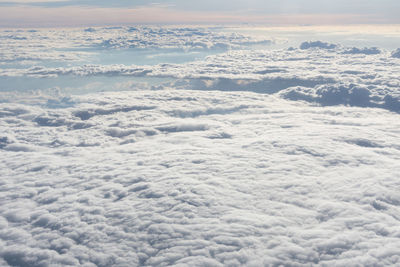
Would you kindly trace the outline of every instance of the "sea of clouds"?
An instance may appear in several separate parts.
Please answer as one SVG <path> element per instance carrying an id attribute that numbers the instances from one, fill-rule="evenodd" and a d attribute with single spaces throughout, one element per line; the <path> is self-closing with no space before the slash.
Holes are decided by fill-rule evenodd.
<path id="1" fill-rule="evenodd" d="M 272 42 L 264 38 L 256 38 L 232 32 L 217 31 L 212 27 L 157 27 L 139 26 L 137 27 L 117 27 L 74 29 L 46 29 L 30 30 L 16 29 L 0 30 L 0 64 L 18 63 L 16 64 L 38 63 L 44 60 L 74 62 L 92 58 L 97 50 L 101 50 L 103 54 L 110 50 L 123 49 L 162 49 L 182 51 L 222 50 L 246 48 L 250 45 L 265 45 Z"/>
<path id="2" fill-rule="evenodd" d="M 205 28 L 118 27 L 58 30 L 9 30 L 0 32 L 0 79 L 14 79 L 105 78 L 115 79 L 122 77 L 131 79 L 118 84 L 119 91 L 75 95 L 62 88 L 21 92 L 7 91 L 0 95 L 0 240 L 0 266 L 313 266 L 383 266 L 399 264 L 400 230 L 400 105 L 399 50 L 391 51 L 374 47 L 350 47 L 319 41 L 306 41 L 288 49 L 249 49 L 254 43 L 267 41 Z M 78 64 L 82 58 L 89 59 L 100 50 L 131 49 L 138 46 L 187 50 L 194 49 L 210 49 L 220 42 L 225 43 L 225 51 L 198 60 L 180 64 L 162 63 L 153 65 L 95 64 Z M 135 80 L 140 78 L 169 78 L 157 86 Z M 43 62 L 49 60 L 79 62 L 73 65 L 53 66 Z M 189 40 L 208 43 L 204 46 L 186 42 Z M 5 49 L 6 44 L 14 49 Z"/>
<path id="3" fill-rule="evenodd" d="M 0 105 L 0 171 L 1 175 L 0 210 L 0 254 L 3 265 L 20 266 L 52 266 L 56 265 L 87 266 L 163 266 L 168 265 L 187 266 L 202 265 L 213 266 L 310 265 L 385 265 L 399 263 L 400 229 L 400 200 L 399 196 L 400 150 L 398 115 L 381 109 L 350 107 L 323 107 L 285 100 L 278 97 L 250 92 L 231 92 L 176 90 L 113 92 L 59 99 L 68 103 L 69 107 L 55 109 L 51 107 L 4 103 Z"/>
<path id="4" fill-rule="evenodd" d="M 380 107 L 396 112 L 400 111 L 400 96 L 398 90 L 400 83 L 399 73 L 400 71 L 399 50 L 387 51 L 374 47 L 344 47 L 340 45 L 326 43 L 319 41 L 303 43 L 297 48 L 266 50 L 232 50 L 214 55 L 208 56 L 203 59 L 180 64 L 166 63 L 161 63 L 154 65 L 94 64 L 54 67 L 35 65 L 24 68 L 19 68 L 12 67 L 0 69 L 0 77 L 6 78 L 11 77 L 52 78 L 73 76 L 82 77 L 93 77 L 100 76 L 111 77 L 172 78 L 173 82 L 162 84 L 159 88 L 178 88 L 200 90 L 247 91 L 270 94 L 278 93 L 284 98 L 318 103 L 322 105 L 346 105 L 366 107 Z M 232 42 L 231 38 L 226 38 L 227 42 Z"/>

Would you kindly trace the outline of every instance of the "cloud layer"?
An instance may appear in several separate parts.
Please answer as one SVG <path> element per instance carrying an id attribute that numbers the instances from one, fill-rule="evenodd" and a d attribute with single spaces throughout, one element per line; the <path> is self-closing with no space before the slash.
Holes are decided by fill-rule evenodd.
<path id="1" fill-rule="evenodd" d="M 223 50 L 245 48 L 251 45 L 267 45 L 272 42 L 267 39 L 251 37 L 235 33 L 229 33 L 205 27 L 154 27 L 138 26 L 136 27 L 118 27 L 66 29 L 16 30 L 4 30 L 0 31 L 0 64 L 13 63 L 37 63 L 41 61 L 67 62 L 86 61 L 95 58 L 98 52 L 107 53 L 103 50 L 134 49 L 140 50 L 147 49 L 161 49 L 183 51 L 196 51 Z"/>
<path id="2" fill-rule="evenodd" d="M 303 42 L 298 48 L 267 50 L 240 50 L 241 46 L 249 46 L 258 42 L 239 35 L 210 35 L 206 32 L 186 28 L 179 30 L 173 29 L 133 28 L 110 29 L 111 32 L 132 32 L 134 36 L 151 36 L 133 38 L 117 37 L 109 39 L 105 37 L 90 42 L 106 49 L 130 48 L 128 47 L 181 49 L 185 50 L 196 49 L 236 48 L 225 53 L 209 56 L 204 59 L 181 64 L 131 65 L 120 64 L 102 65 L 90 64 L 67 67 L 54 67 L 36 66 L 28 68 L 4 68 L 0 73 L 1 77 L 22 77 L 47 78 L 63 76 L 72 76 L 87 77 L 100 76 L 113 77 L 117 76 L 149 78 L 170 78 L 176 81 L 162 84 L 158 88 L 172 88 L 206 90 L 239 91 L 250 91 L 269 94 L 278 94 L 287 99 L 307 101 L 328 105 L 346 105 L 366 107 L 379 107 L 399 112 L 400 108 L 398 89 L 400 85 L 398 51 L 387 51 L 374 47 L 349 47 L 318 41 Z M 91 34 L 98 36 L 95 29 L 90 28 L 83 31 L 82 35 Z"/>
<path id="3" fill-rule="evenodd" d="M 29 90 L 21 92 L 4 86 L 0 95 L 0 246 L 0 266 L 7 266 L 297 266 L 399 265 L 400 261 L 399 195 L 400 151 L 399 121 L 400 105 L 399 50 L 391 51 L 374 47 L 348 47 L 323 41 L 304 41 L 298 47 L 266 49 L 267 38 L 260 39 L 210 28 L 144 27 L 112 27 L 59 30 L 5 30 L 0 33 L 0 81 L 15 86 L 26 81 Z M 215 51 L 219 53 L 183 63 L 117 64 L 96 61 L 96 55 L 121 51 L 123 55 L 150 50 L 172 52 Z M 70 95 L 68 80 L 74 81 L 77 86 L 118 91 L 78 95 Z M 57 87 L 47 88 L 51 80 Z"/>
<path id="4" fill-rule="evenodd" d="M 2 179 L 0 197 L 0 263 L 15 266 L 33 266 L 70 265 L 96 266 L 233 265 L 352 265 L 390 265 L 399 263 L 397 249 L 400 245 L 398 221 L 399 217 L 398 181 L 400 148 L 398 133 L 398 115 L 381 110 L 344 107 L 319 107 L 283 100 L 275 96 L 245 92 L 163 90 L 109 93 L 59 98 L 59 102 L 67 102 L 69 107 L 56 109 L 50 107 L 8 103 L 0 104 L 0 171 Z"/>

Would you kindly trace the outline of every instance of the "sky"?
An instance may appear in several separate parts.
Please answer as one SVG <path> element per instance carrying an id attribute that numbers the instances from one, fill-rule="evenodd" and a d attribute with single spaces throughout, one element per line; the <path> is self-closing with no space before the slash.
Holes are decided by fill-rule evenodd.
<path id="1" fill-rule="evenodd" d="M 299 25 L 310 24 L 314 25 L 341 24 L 400 24 L 400 19 L 397 14 L 400 9 L 400 2 L 395 0 L 371 0 L 367 1 L 357 0 L 340 0 L 336 1 L 320 0 L 229 0 L 205 0 L 201 1 L 183 0 L 161 0 L 155 1 L 137 0 L 133 1 L 125 0 L 110 1 L 74 0 L 0 0 L 0 27 L 65 26 L 106 25 L 129 24 L 189 24 L 194 23 L 211 24 L 215 23 L 228 24 L 240 24 L 247 23 L 273 25 Z"/>

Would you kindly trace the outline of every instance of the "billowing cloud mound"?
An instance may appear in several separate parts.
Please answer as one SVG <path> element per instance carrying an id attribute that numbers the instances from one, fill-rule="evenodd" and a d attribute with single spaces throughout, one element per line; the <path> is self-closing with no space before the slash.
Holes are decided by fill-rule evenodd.
<path id="1" fill-rule="evenodd" d="M 0 103 L 0 215 L 0 266 L 22 266 L 198 266 L 333 265 L 398 265 L 400 240 L 398 232 L 400 149 L 398 115 L 383 110 L 332 106 L 320 107 L 284 100 L 274 95 L 245 92 L 164 90 L 158 91 L 112 92 L 81 96 L 50 98 L 66 105 L 55 110 L 52 106 L 9 103 Z M 367 88 L 351 85 L 334 86 L 324 85 L 311 92 L 311 96 L 331 104 L 354 101 L 370 99 Z"/>
<path id="2" fill-rule="evenodd" d="M 328 49 L 334 49 L 338 46 L 337 45 L 324 42 L 318 41 L 310 41 L 308 42 L 304 42 L 300 45 L 300 49 L 304 50 L 307 49 L 313 48 Z"/>
<path id="3" fill-rule="evenodd" d="M 244 45 L 265 43 L 269 43 L 269 40 L 259 40 L 235 33 L 228 34 L 220 32 L 210 31 L 206 28 L 171 28 L 149 27 L 130 27 L 125 31 L 119 30 L 117 36 L 116 34 L 107 39 L 103 40 L 99 45 L 104 48 L 159 48 L 192 50 L 217 49 L 240 48 Z"/>
<path id="4" fill-rule="evenodd" d="M 395 58 L 400 58 L 400 48 L 398 49 L 394 51 L 393 50 L 392 57 Z"/>
<path id="5" fill-rule="evenodd" d="M 92 64 L 68 67 L 43 67 L 37 66 L 25 69 L 17 69 L 13 68 L 0 70 L 0 76 L 9 77 L 25 76 L 30 77 L 44 78 L 64 76 L 84 76 L 88 77 L 99 76 L 111 76 L 151 78 L 168 78 L 174 81 L 160 84 L 159 89 L 166 88 L 173 88 L 199 90 L 244 91 L 273 94 L 286 90 L 282 95 L 289 99 L 295 99 L 301 95 L 303 100 L 308 100 L 325 105 L 349 105 L 367 107 L 378 107 L 400 112 L 398 104 L 400 97 L 398 90 L 400 86 L 400 66 L 396 58 L 388 52 L 373 48 L 354 48 L 338 47 L 334 49 L 298 49 L 288 50 L 284 49 L 272 50 L 236 50 L 207 57 L 203 60 L 180 64 L 134 65 L 115 64 L 111 65 L 96 65 Z"/>
<path id="6" fill-rule="evenodd" d="M 400 113 L 400 103 L 399 98 L 388 95 L 381 97 L 372 94 L 376 88 L 361 87 L 354 84 L 338 85 L 332 84 L 330 85 L 321 85 L 314 88 L 297 87 L 293 88 L 289 88 L 281 92 L 280 95 L 287 99 L 294 100 L 302 100 L 310 102 L 317 102 L 324 106 L 337 105 L 346 105 L 364 107 L 376 107 L 383 108 Z"/>
<path id="7" fill-rule="evenodd" d="M 59 61 L 79 61 L 92 57 L 96 54 L 94 49 L 163 49 L 193 51 L 211 50 L 214 49 L 222 50 L 243 48 L 255 44 L 268 44 L 272 41 L 265 39 L 259 39 L 239 34 L 213 31 L 205 27 L 186 28 L 172 27 L 142 27 L 119 27 L 97 28 L 75 29 L 51 30 L 6 30 L 0 31 L 0 63 L 18 62 L 23 63 L 29 61 L 33 62 L 46 60 Z"/>
<path id="8" fill-rule="evenodd" d="M 350 49 L 347 49 L 342 53 L 347 54 L 358 54 L 373 55 L 380 54 L 381 52 L 377 47 L 365 48 L 358 48 L 354 47 Z"/>

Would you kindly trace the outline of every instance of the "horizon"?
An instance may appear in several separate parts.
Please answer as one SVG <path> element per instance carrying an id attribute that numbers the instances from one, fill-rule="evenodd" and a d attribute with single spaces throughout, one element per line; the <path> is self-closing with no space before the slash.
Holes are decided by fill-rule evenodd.
<path id="1" fill-rule="evenodd" d="M 198 3 L 192 1 L 164 0 L 156 2 L 138 1 L 133 2 L 122 0 L 109 3 L 105 1 L 37 0 L 6 1 L 0 0 L 0 27 L 60 27 L 101 26 L 139 24 L 161 24 L 169 25 L 174 24 L 178 25 L 185 24 L 222 24 L 226 25 L 237 24 L 280 25 L 305 25 L 388 24 L 400 24 L 400 19 L 395 11 L 400 9 L 400 3 L 392 0 L 361 2 L 357 0 L 347 1 L 338 1 L 331 3 L 327 1 L 303 0 L 270 1 L 266 2 L 255 0 L 248 2 L 237 1 L 229 2 L 225 0 L 210 4 L 209 0 Z"/>

